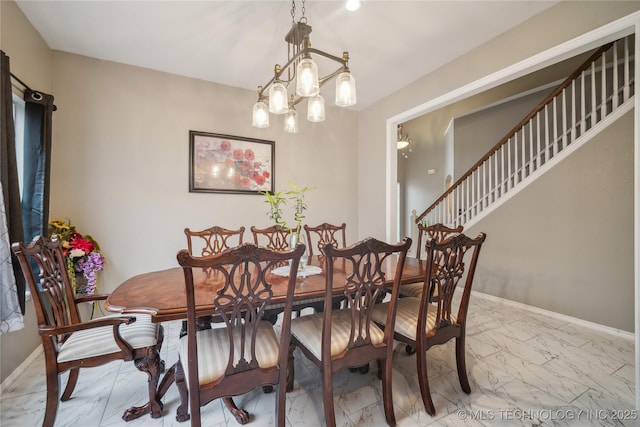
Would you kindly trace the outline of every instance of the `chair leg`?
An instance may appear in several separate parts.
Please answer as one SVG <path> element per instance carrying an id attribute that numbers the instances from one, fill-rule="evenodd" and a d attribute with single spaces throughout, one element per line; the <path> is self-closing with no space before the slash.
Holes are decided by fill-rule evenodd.
<path id="1" fill-rule="evenodd" d="M 333 396 L 332 385 L 332 374 L 330 369 L 322 368 L 323 380 L 323 396 L 325 415 L 325 427 L 336 427 Z"/>
<path id="2" fill-rule="evenodd" d="M 44 419 L 41 427 L 53 427 L 57 413 L 60 381 L 59 376 L 56 372 L 47 372 L 46 378 L 47 388 L 46 406 Z"/>
<path id="3" fill-rule="evenodd" d="M 427 364 L 426 350 L 418 348 L 416 354 L 417 352 L 417 365 L 419 384 L 422 398 L 425 410 L 429 415 L 435 415 L 435 408 L 431 397 L 428 379 Z"/>
<path id="4" fill-rule="evenodd" d="M 295 345 L 291 344 L 289 348 L 288 356 L 287 371 L 286 392 L 290 392 L 293 391 L 294 385 L 294 357 L 293 353 L 295 349 Z"/>
<path id="5" fill-rule="evenodd" d="M 276 394 L 276 418 L 278 427 L 285 426 L 286 424 L 286 387 L 283 388 L 282 384 L 287 383 L 286 375 L 286 370 L 282 370 L 280 374 L 280 378 L 279 383 L 277 387 Z"/>
<path id="6" fill-rule="evenodd" d="M 383 402 L 386 421 L 389 426 L 395 426 L 396 424 L 395 414 L 393 405 L 392 390 L 392 368 L 391 359 L 387 358 L 382 361 L 383 370 L 382 368 L 382 382 Z"/>
<path id="7" fill-rule="evenodd" d="M 465 355 L 465 343 L 464 334 L 456 339 L 456 358 L 458 375 L 462 390 L 466 393 L 469 394 L 471 391 L 467 375 Z"/>
<path id="8" fill-rule="evenodd" d="M 74 368 L 69 371 L 69 375 L 66 387 L 60 400 L 63 401 L 68 401 L 71 397 L 77 383 L 79 375 L 79 368 Z"/>
<path id="9" fill-rule="evenodd" d="M 180 360 L 177 361 L 175 367 L 175 381 L 180 397 L 180 404 L 176 412 L 176 420 L 179 422 L 183 422 L 189 420 L 190 416 L 189 411 L 189 399 L 187 387 L 185 379 L 184 371 Z"/>

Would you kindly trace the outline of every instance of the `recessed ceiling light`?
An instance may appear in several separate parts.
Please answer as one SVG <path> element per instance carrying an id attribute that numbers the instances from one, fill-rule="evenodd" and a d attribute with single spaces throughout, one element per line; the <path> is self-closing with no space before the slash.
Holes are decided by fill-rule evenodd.
<path id="1" fill-rule="evenodd" d="M 361 1 L 359 0 L 347 0 L 346 3 L 346 9 L 350 11 L 355 11 L 359 9 L 361 5 Z"/>

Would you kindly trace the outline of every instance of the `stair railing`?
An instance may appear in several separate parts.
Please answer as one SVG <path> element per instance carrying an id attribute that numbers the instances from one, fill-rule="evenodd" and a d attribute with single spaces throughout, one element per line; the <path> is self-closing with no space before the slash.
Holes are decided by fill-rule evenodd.
<path id="1" fill-rule="evenodd" d="M 464 174 L 427 209 L 415 219 L 415 223 L 422 222 L 428 224 L 441 223 L 453 226 L 463 225 L 503 197 L 543 165 L 549 162 L 574 141 L 592 128 L 634 95 L 634 85 L 630 45 L 634 34 L 599 48 L 504 137 Z"/>

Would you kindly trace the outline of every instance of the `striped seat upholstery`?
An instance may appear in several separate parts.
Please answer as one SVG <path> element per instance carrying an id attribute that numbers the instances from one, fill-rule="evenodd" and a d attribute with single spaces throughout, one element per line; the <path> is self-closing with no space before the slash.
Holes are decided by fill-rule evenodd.
<path id="1" fill-rule="evenodd" d="M 322 335 L 323 313 L 319 313 L 311 315 L 303 316 L 292 320 L 291 327 L 291 333 L 295 338 L 315 355 L 319 359 L 321 359 L 321 349 Z M 351 330 L 351 310 L 334 310 L 332 314 L 331 331 L 331 355 L 335 356 L 341 353 L 347 348 L 349 337 Z M 377 345 L 383 342 L 384 334 L 382 330 L 371 322 L 370 327 L 371 340 L 372 344 Z"/>
<path id="2" fill-rule="evenodd" d="M 420 299 L 415 297 L 400 298 L 397 302 L 397 307 L 395 325 L 395 331 L 416 341 L 417 322 L 420 310 Z M 386 322 L 387 317 L 388 303 L 377 304 L 372 313 L 372 317 L 375 322 L 382 324 Z M 425 333 L 434 328 L 436 319 L 436 308 L 434 305 L 432 309 L 427 310 L 427 320 Z M 456 318 L 452 314 L 451 321 L 455 324 Z"/>
<path id="3" fill-rule="evenodd" d="M 113 326 L 104 326 L 99 328 L 86 329 L 75 332 L 64 342 L 59 351 L 57 359 L 59 363 L 120 352 L 121 351 L 113 337 Z M 120 333 L 122 337 L 133 349 L 137 349 L 154 346 L 156 345 L 158 337 L 158 324 L 152 323 L 150 315 L 139 314 L 135 316 L 136 321 L 128 325 L 124 324 L 120 326 Z M 115 315 L 104 316 L 107 317 L 114 317 Z"/>
<path id="4" fill-rule="evenodd" d="M 230 348 L 227 328 L 220 328 L 197 331 L 196 336 L 198 348 L 198 378 L 200 384 L 207 384 L 220 378 L 225 372 L 229 359 Z M 255 349 L 257 363 L 262 369 L 277 366 L 279 354 L 279 341 L 271 324 L 262 320 L 258 325 Z M 234 366 L 240 360 L 241 330 L 237 326 L 234 330 Z M 180 360 L 188 360 L 187 337 L 186 335 L 180 339 L 178 349 Z M 184 362 L 183 367 L 188 386 L 189 364 Z M 249 327 L 245 332 L 247 337 L 251 336 L 253 329 Z M 251 350 L 245 348 L 246 358 L 250 358 Z M 246 339 L 246 346 L 250 341 Z"/>

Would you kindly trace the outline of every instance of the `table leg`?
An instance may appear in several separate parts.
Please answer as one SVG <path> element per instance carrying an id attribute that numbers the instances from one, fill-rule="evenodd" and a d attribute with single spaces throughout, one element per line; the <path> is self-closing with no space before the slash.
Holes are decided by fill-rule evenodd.
<path id="1" fill-rule="evenodd" d="M 147 354 L 143 357 L 135 358 L 134 363 L 138 370 L 146 372 L 149 378 L 148 383 L 150 399 L 145 405 L 138 407 L 134 406 L 126 410 L 121 418 L 125 421 L 131 421 L 143 415 L 150 413 L 152 418 L 158 418 L 163 416 L 163 405 L 157 392 L 158 381 L 160 374 L 165 369 L 164 362 L 160 358 L 159 352 L 156 347 L 151 347 L 147 349 Z"/>

